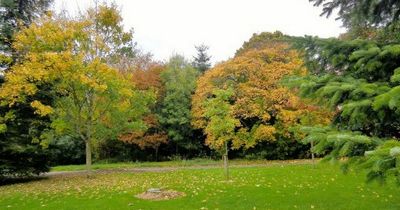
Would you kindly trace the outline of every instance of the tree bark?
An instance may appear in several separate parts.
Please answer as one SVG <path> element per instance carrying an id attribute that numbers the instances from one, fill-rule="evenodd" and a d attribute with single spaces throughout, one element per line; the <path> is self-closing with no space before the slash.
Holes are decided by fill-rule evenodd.
<path id="1" fill-rule="evenodd" d="M 92 166 L 91 168 L 92 162 L 92 151 L 90 139 L 87 139 L 85 142 L 86 160 L 86 169 L 88 174 L 88 176 L 91 172 Z"/>
<path id="2" fill-rule="evenodd" d="M 225 154 L 223 156 L 224 168 L 225 176 L 226 180 L 229 180 L 229 167 L 228 163 L 229 165 L 228 160 L 228 142 L 225 142 Z"/>
<path id="3" fill-rule="evenodd" d="M 311 143 L 311 150 L 310 148 L 311 152 L 311 155 L 313 168 L 315 168 L 315 160 L 313 150 L 314 144 L 312 140 Z"/>
<path id="4" fill-rule="evenodd" d="M 158 161 L 158 153 L 159 147 L 156 147 L 155 150 L 155 157 L 157 163 Z"/>

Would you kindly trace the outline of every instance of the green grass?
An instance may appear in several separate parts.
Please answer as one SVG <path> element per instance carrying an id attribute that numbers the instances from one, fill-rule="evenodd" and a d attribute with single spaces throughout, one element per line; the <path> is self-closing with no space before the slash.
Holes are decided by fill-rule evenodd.
<path id="1" fill-rule="evenodd" d="M 178 160 L 174 161 L 154 162 L 132 162 L 110 163 L 96 163 L 92 165 L 92 169 L 96 170 L 99 169 L 114 169 L 131 168 L 154 167 L 177 167 L 198 166 L 213 165 L 220 164 L 220 161 L 218 161 L 210 159 L 194 159 L 192 160 Z M 87 166 L 83 165 L 64 165 L 60 166 L 56 166 L 51 168 L 51 171 L 74 171 L 85 170 Z"/>
<path id="2" fill-rule="evenodd" d="M 96 163 L 92 165 L 92 169 L 96 170 L 119 169 L 139 168 L 150 167 L 182 167 L 213 166 L 219 166 L 222 164 L 220 160 L 206 159 L 193 159 L 189 160 L 181 160 L 158 162 L 132 162 L 110 163 Z M 302 164 L 305 162 L 310 162 L 310 160 L 299 160 L 279 161 L 257 160 L 250 160 L 237 159 L 229 161 L 231 166 L 254 165 L 271 165 L 285 163 Z M 77 171 L 86 170 L 86 165 L 62 165 L 60 166 L 56 166 L 51 168 L 51 172 L 68 171 Z"/>
<path id="3" fill-rule="evenodd" d="M 38 181 L 4 186 L 0 186 L 0 209 L 58 209 L 166 209 L 229 209 L 233 210 L 240 209 L 342 209 L 346 210 L 357 209 L 370 210 L 400 209 L 400 189 L 391 182 L 384 186 L 380 186 L 376 184 L 364 184 L 364 174 L 351 173 L 344 176 L 336 166 L 326 165 L 318 165 L 316 169 L 307 164 L 286 164 L 282 163 L 267 167 L 231 168 L 232 179 L 228 182 L 224 181 L 222 169 L 183 169 L 174 171 L 137 173 L 115 172 L 95 175 L 91 178 L 77 174 L 73 175 L 57 176 Z M 151 187 L 162 187 L 185 192 L 186 196 L 175 200 L 159 201 L 146 201 L 133 197 Z"/>

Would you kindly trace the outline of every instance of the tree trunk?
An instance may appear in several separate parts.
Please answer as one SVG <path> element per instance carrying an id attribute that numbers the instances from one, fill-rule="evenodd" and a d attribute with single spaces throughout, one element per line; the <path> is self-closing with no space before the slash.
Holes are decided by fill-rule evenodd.
<path id="1" fill-rule="evenodd" d="M 229 180 L 229 173 L 228 158 L 228 144 L 229 143 L 225 142 L 225 154 L 223 156 L 224 168 L 225 176 L 226 180 Z"/>
<path id="2" fill-rule="evenodd" d="M 92 151 L 90 139 L 88 139 L 85 141 L 86 153 L 86 168 L 88 175 L 89 175 L 91 171 L 92 159 Z"/>
<path id="3" fill-rule="evenodd" d="M 155 159 L 157 163 L 158 160 L 158 153 L 159 147 L 156 147 L 155 150 Z"/>
<path id="4" fill-rule="evenodd" d="M 311 152 L 311 155 L 313 168 L 315 168 L 315 162 L 313 150 L 314 144 L 312 140 L 311 143 L 311 150 L 310 148 Z"/>

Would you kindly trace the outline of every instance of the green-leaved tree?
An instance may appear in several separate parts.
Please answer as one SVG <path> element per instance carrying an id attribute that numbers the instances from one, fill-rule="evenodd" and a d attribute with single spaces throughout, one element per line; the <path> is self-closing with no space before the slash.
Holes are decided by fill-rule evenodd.
<path id="1" fill-rule="evenodd" d="M 222 154 L 224 165 L 226 179 L 229 179 L 228 156 L 229 150 L 229 146 L 235 138 L 237 138 L 236 132 L 236 128 L 240 125 L 240 121 L 234 117 L 234 112 L 233 107 L 230 103 L 234 94 L 232 87 L 227 89 L 217 89 L 212 92 L 214 97 L 207 99 L 204 103 L 205 110 L 204 115 L 208 120 L 208 123 L 204 130 L 207 137 L 207 144 L 213 149 L 217 150 Z"/>
<path id="2" fill-rule="evenodd" d="M 198 71 L 191 66 L 185 59 L 183 56 L 177 55 L 171 57 L 165 69 L 160 75 L 165 87 L 165 94 L 161 103 L 161 108 L 159 116 L 159 120 L 161 124 L 166 130 L 170 140 L 175 143 L 177 149 L 181 147 L 188 150 L 192 150 L 196 149 L 201 145 L 193 137 L 193 129 L 191 125 L 191 97 L 195 90 Z"/>

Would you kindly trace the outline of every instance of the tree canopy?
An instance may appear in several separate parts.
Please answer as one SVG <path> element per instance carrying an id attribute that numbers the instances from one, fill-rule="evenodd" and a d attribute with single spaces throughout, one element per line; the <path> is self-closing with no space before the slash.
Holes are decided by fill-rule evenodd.
<path id="1" fill-rule="evenodd" d="M 381 0 L 377 1 L 365 0 L 310 0 L 310 2 L 314 2 L 314 6 L 322 6 L 323 10 L 321 14 L 322 16 L 324 15 L 328 17 L 332 14 L 335 9 L 338 9 L 338 19 L 342 20 L 344 25 L 349 27 L 353 27 L 357 25 L 361 25 L 366 26 L 370 25 L 377 26 L 386 26 L 391 24 L 399 20 L 400 12 L 400 2 L 393 0 Z"/>
<path id="2" fill-rule="evenodd" d="M 294 134 L 290 128 L 300 122 L 305 113 L 311 112 L 312 108 L 303 103 L 292 91 L 280 85 L 280 81 L 284 76 L 296 74 L 303 75 L 306 71 L 302 66 L 302 61 L 296 51 L 289 49 L 287 44 L 280 43 L 260 50 L 251 50 L 215 67 L 199 78 L 192 105 L 193 119 L 192 124 L 197 128 L 202 128 L 207 136 L 206 144 L 214 148 L 220 148 L 226 140 L 230 140 L 232 148 L 251 148 L 263 141 L 274 142 L 278 140 L 295 141 Z M 313 123 L 326 124 L 329 118 L 321 117 Z M 215 103 L 221 103 L 219 108 Z"/>
<path id="3" fill-rule="evenodd" d="M 184 56 L 176 55 L 171 57 L 165 69 L 161 74 L 161 79 L 165 86 L 165 91 L 159 116 L 160 124 L 166 128 L 169 138 L 179 146 L 188 149 L 194 149 L 199 147 L 199 142 L 196 142 L 192 135 L 193 133 L 193 129 L 190 123 L 192 118 L 191 113 L 191 96 L 196 87 L 196 80 L 199 72 L 191 66 L 185 59 Z"/>

